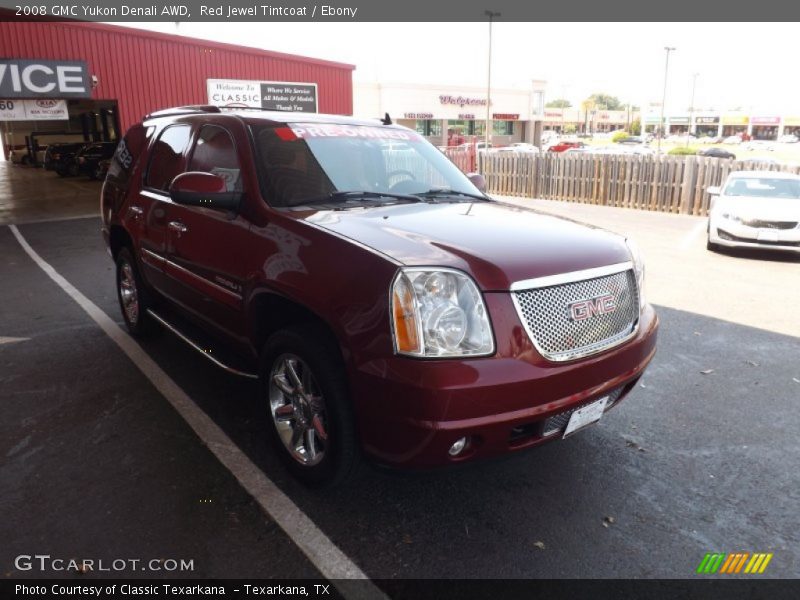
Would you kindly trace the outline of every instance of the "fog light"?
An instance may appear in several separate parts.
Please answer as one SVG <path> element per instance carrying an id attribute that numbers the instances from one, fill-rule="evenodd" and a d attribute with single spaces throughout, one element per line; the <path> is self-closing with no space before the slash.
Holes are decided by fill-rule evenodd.
<path id="1" fill-rule="evenodd" d="M 466 448 L 467 444 L 467 437 L 462 437 L 457 440 L 450 448 L 448 452 L 450 456 L 457 456 Z"/>

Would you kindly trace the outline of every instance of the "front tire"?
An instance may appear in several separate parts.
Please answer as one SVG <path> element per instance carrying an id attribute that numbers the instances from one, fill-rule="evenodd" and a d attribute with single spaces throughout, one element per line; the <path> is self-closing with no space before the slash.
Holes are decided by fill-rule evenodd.
<path id="1" fill-rule="evenodd" d="M 267 340 L 261 355 L 259 374 L 261 397 L 266 405 L 269 434 L 273 444 L 287 468 L 300 481 L 313 487 L 329 487 L 340 485 L 354 477 L 361 460 L 346 378 L 339 350 L 335 342 L 318 327 L 303 325 L 278 331 Z"/>
<path id="2" fill-rule="evenodd" d="M 710 241 L 710 236 L 707 240 L 706 249 L 713 252 L 718 252 L 719 248 L 719 245 Z"/>
<path id="3" fill-rule="evenodd" d="M 147 312 L 153 304 L 150 292 L 144 286 L 132 252 L 130 248 L 126 247 L 121 249 L 117 257 L 117 273 L 116 277 L 118 298 L 122 314 L 126 325 L 130 333 L 136 337 L 144 338 L 150 335 L 157 329 L 157 325 Z"/>

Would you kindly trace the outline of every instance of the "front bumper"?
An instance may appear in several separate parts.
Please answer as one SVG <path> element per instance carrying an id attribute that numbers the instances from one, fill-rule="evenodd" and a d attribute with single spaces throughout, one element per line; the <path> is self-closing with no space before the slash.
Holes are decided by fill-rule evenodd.
<path id="1" fill-rule="evenodd" d="M 610 394 L 615 398 L 614 407 L 633 388 L 655 353 L 658 319 L 652 307 L 646 306 L 636 335 L 622 345 L 593 356 L 567 363 L 549 363 L 536 352 L 518 321 L 494 322 L 495 330 L 511 332 L 505 339 L 498 338 L 496 356 L 478 359 L 434 361 L 397 357 L 363 364 L 352 381 L 363 446 L 368 455 L 385 464 L 407 468 L 425 468 L 504 454 L 560 438 L 559 434 L 545 435 L 545 422 L 550 418 Z M 514 315 L 509 295 L 498 294 L 487 300 L 492 315 Z M 449 456 L 448 450 L 457 439 L 467 436 L 470 440 L 467 449 L 456 457 Z"/>
<path id="2" fill-rule="evenodd" d="M 800 228 L 788 229 L 761 229 L 748 226 L 734 221 L 718 219 L 713 221 L 709 229 L 709 241 L 720 246 L 743 248 L 752 248 L 796 252 L 800 252 Z"/>

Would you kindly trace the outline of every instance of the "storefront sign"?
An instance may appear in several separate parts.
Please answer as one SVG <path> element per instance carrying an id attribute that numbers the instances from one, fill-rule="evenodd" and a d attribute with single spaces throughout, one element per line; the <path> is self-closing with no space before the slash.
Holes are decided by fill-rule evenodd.
<path id="1" fill-rule="evenodd" d="M 68 120 L 68 110 L 66 100 L 60 99 L 44 99 L 32 100 L 0 99 L 0 121 L 57 120 Z"/>
<path id="2" fill-rule="evenodd" d="M 520 116 L 519 114 L 505 113 L 493 113 L 492 118 L 496 120 L 501 120 L 518 121 Z"/>
<path id="3" fill-rule="evenodd" d="M 699 125 L 718 125 L 720 118 L 718 117 L 695 117 L 695 123 Z"/>
<path id="4" fill-rule="evenodd" d="M 660 123 L 661 120 L 659 116 L 646 115 L 644 119 L 644 122 L 650 124 L 654 124 Z"/>
<path id="5" fill-rule="evenodd" d="M 783 121 L 785 126 L 800 126 L 800 117 L 784 117 Z"/>
<path id="6" fill-rule="evenodd" d="M 752 117 L 751 121 L 753 125 L 770 125 L 775 126 L 780 124 L 780 117 Z"/>
<path id="7" fill-rule="evenodd" d="M 92 94 L 87 65 L 84 61 L 21 60 L 13 59 L 0 59 L 0 98 L 35 98 L 40 97 L 63 98 L 87 98 Z"/>
<path id="8" fill-rule="evenodd" d="M 463 106 L 487 106 L 487 100 L 482 98 L 471 98 L 459 96 L 444 95 L 440 95 L 439 98 L 441 104 L 447 104 Z"/>
<path id="9" fill-rule="evenodd" d="M 459 120 L 475 120 L 475 115 L 470 113 L 461 113 L 457 116 Z"/>
<path id="10" fill-rule="evenodd" d="M 433 113 L 404 113 L 404 119 L 412 119 L 429 120 L 434 118 Z"/>
<path id="11" fill-rule="evenodd" d="M 722 117 L 722 121 L 723 125 L 748 125 L 749 121 L 749 117 L 745 116 L 739 116 L 730 115 Z"/>
<path id="12" fill-rule="evenodd" d="M 671 124 L 689 124 L 690 120 L 688 116 L 670 116 L 667 121 Z"/>
<path id="13" fill-rule="evenodd" d="M 314 113 L 318 111 L 318 104 L 317 84 L 313 83 L 275 82 L 238 80 L 230 80 L 208 79 L 207 84 L 208 100 L 210 104 L 222 107 L 248 107 L 287 112 L 307 112 Z"/>

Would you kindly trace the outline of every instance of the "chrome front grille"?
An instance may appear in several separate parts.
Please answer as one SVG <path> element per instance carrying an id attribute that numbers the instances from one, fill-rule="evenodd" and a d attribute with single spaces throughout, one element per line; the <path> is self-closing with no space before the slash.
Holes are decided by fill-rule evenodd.
<path id="1" fill-rule="evenodd" d="M 755 228 L 784 230 L 790 230 L 795 228 L 798 226 L 798 222 L 781 221 L 768 221 L 754 219 L 750 220 L 743 220 L 742 223 L 747 226 Z"/>
<path id="2" fill-rule="evenodd" d="M 511 292 L 521 320 L 536 349 L 547 359 L 553 361 L 564 361 L 571 360 L 606 350 L 623 342 L 634 334 L 638 325 L 639 309 L 638 293 L 635 276 L 631 264 L 624 264 L 616 272 L 606 273 L 610 268 L 586 271 L 587 278 L 561 283 L 561 278 L 541 278 L 539 286 L 536 280 L 514 284 Z M 603 299 L 613 298 L 613 310 L 608 306 L 601 306 Z M 579 277 L 582 274 L 568 274 L 564 278 Z M 518 289 L 529 283 L 532 289 Z"/>

